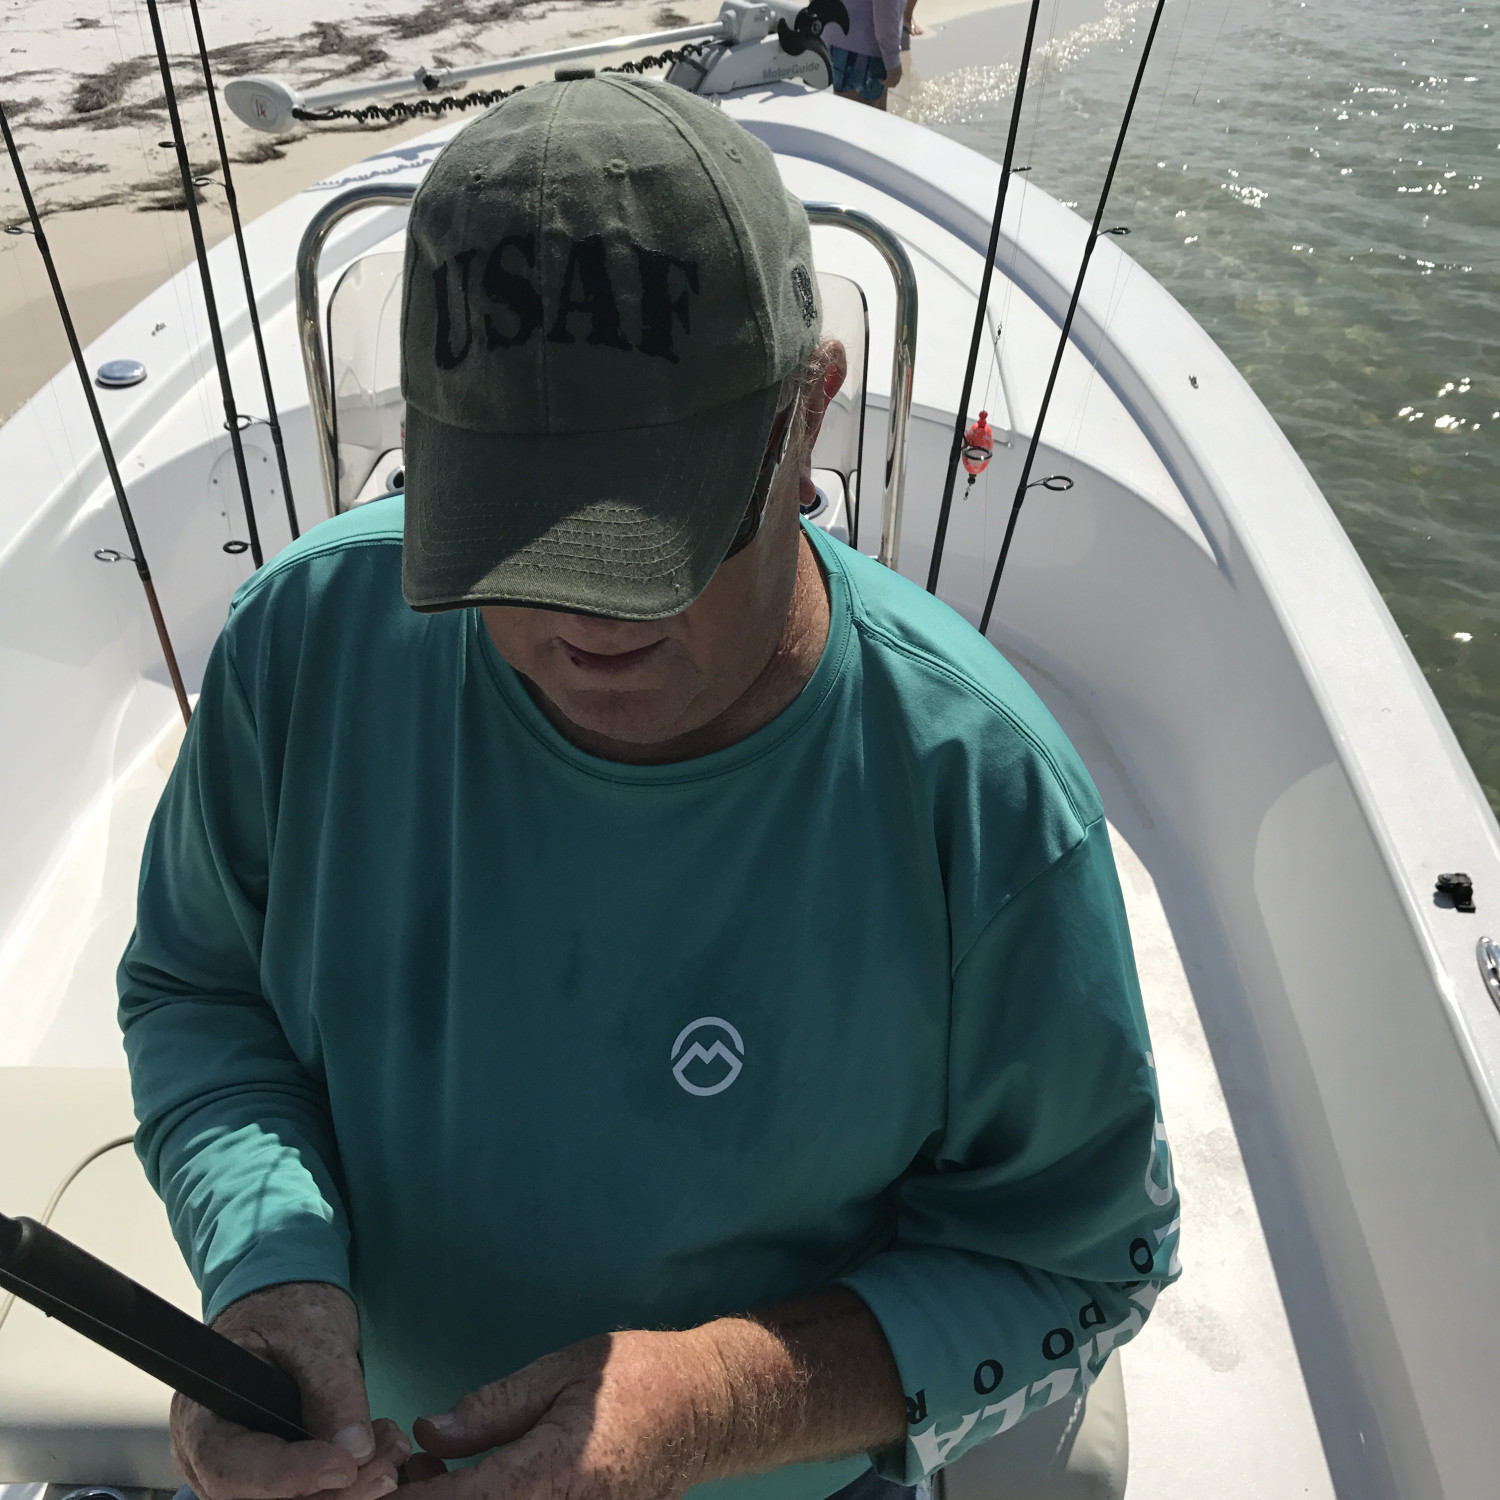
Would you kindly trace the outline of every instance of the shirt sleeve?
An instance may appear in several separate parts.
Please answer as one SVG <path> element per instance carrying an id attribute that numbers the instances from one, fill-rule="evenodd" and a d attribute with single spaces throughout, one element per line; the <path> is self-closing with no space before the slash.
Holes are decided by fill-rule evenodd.
<path id="1" fill-rule="evenodd" d="M 956 963 L 952 982 L 948 1112 L 943 1132 L 896 1187 L 898 1226 L 895 1242 L 842 1280 L 870 1306 L 892 1347 L 906 1392 L 908 1439 L 903 1452 L 871 1455 L 883 1475 L 912 1485 L 973 1446 L 1018 1424 L 1025 1416 L 1091 1385 L 1109 1354 L 1140 1330 L 1160 1290 L 1177 1276 L 1178 1204 L 1123 905 L 1105 823 L 1099 818 L 1070 850 L 1006 902 Z"/>
<path id="2" fill-rule="evenodd" d="M 281 1282 L 316 1279 L 349 1289 L 349 1234 L 338 1181 L 338 1160 L 324 1083 L 301 1065 L 260 985 L 261 952 L 275 816 L 274 777 L 262 755 L 252 708 L 235 668 L 229 630 L 215 646 L 187 736 L 147 837 L 138 892 L 137 926 L 118 970 L 119 1010 L 138 1120 L 136 1148 L 202 1293 L 205 1319 L 250 1291 Z"/>
<path id="3" fill-rule="evenodd" d="M 904 0 L 873 0 L 873 20 L 875 34 L 882 60 L 887 69 L 893 69 L 901 64 L 901 41 L 903 26 Z"/>

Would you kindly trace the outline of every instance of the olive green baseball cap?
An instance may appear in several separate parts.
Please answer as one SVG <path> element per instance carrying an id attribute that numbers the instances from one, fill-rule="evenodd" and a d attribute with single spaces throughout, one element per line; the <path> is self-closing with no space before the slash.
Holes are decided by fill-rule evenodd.
<path id="1" fill-rule="evenodd" d="M 403 586 L 408 605 L 423 612 L 486 603 L 540 606 L 625 619 L 652 619 L 678 613 L 706 588 L 744 516 L 777 414 L 784 379 L 805 363 L 818 338 L 820 314 L 806 213 L 783 186 L 770 151 L 718 108 L 672 85 L 623 76 L 577 77 L 527 88 L 468 125 L 440 152 L 413 201 L 406 247 L 401 333 L 406 485 Z"/>

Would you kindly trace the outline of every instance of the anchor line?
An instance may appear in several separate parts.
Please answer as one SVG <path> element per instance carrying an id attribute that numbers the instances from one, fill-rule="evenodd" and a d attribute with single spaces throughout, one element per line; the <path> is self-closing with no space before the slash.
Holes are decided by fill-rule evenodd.
<path id="1" fill-rule="evenodd" d="M 356 108 L 333 108 L 318 111 L 295 106 L 290 112 L 293 118 L 306 123 L 325 123 L 343 121 L 369 123 L 373 121 L 398 122 L 427 116 L 437 118 L 445 114 L 478 107 L 487 108 L 524 91 L 526 84 L 518 84 L 508 89 L 476 90 L 464 95 L 447 95 L 421 98 L 413 103 L 398 101 L 389 105 L 372 104 Z M 603 73 L 639 74 L 680 63 L 692 61 L 718 42 L 712 39 L 598 69 Z"/>
<path id="2" fill-rule="evenodd" d="M 1001 226 L 1020 125 L 1027 77 L 1041 0 L 1032 0 L 1018 73 L 996 202 L 979 290 L 971 341 L 955 423 L 926 585 L 928 593 L 936 594 L 950 516 L 957 470 L 962 451 L 977 362 L 986 324 L 992 276 L 998 253 Z"/>
<path id="3" fill-rule="evenodd" d="M 150 21 L 201 283 L 209 329 L 221 388 L 225 417 L 241 492 L 253 563 L 258 569 L 264 561 L 242 440 L 240 418 L 235 403 L 223 334 L 208 259 L 186 139 L 180 115 L 165 38 L 161 24 L 157 0 L 145 0 Z"/>
<path id="4" fill-rule="evenodd" d="M 272 437 L 291 537 L 297 539 L 300 533 L 278 411 L 273 389 L 231 169 L 197 0 L 188 0 L 221 168 L 226 199 L 241 270 L 252 335 L 268 412 L 267 421 Z"/>
<path id="5" fill-rule="evenodd" d="M 1024 462 L 979 626 L 981 633 L 987 633 L 997 593 L 1029 482 L 1043 427 L 1065 352 L 1068 346 L 1072 325 L 1094 249 L 1102 234 L 1114 233 L 1110 230 L 1101 231 L 1101 223 L 1166 0 L 1157 0 L 1084 249 L 1078 273 L 1062 325 L 1059 339 Z"/>
<path id="6" fill-rule="evenodd" d="M 133 562 L 146 598 L 168 672 L 185 724 L 191 720 L 191 708 L 136 524 L 88 372 L 75 328 L 38 211 L 3 105 L 0 103 L 0 129 L 17 181 L 82 386 L 131 551 Z"/>

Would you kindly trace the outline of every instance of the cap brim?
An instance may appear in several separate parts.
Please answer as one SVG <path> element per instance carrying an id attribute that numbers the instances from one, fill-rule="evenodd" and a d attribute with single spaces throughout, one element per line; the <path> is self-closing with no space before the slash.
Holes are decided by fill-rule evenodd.
<path id="1" fill-rule="evenodd" d="M 631 620 L 662 618 L 682 611 L 704 590 L 722 560 L 744 516 L 776 414 L 781 386 L 774 385 L 707 412 L 662 426 L 575 434 L 514 436 L 471 431 L 441 423 L 410 404 L 406 413 L 403 590 L 408 605 L 421 612 L 487 603 L 532 606 Z"/>

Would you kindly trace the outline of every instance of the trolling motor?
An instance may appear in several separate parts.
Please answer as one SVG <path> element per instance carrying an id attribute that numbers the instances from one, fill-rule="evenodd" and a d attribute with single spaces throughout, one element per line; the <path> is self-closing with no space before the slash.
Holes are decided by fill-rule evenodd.
<path id="1" fill-rule="evenodd" d="M 810 47 L 815 51 L 826 55 L 827 49 L 820 39 L 825 25 L 831 22 L 847 32 L 851 20 L 842 0 L 812 0 L 811 4 L 799 12 L 790 28 L 784 20 L 778 21 L 777 34 L 785 51 L 790 55 L 799 55 Z"/>
<path id="2" fill-rule="evenodd" d="M 300 1392 L 291 1376 L 241 1347 L 35 1220 L 0 1216 L 0 1286 L 227 1420 L 293 1442 L 312 1436 L 303 1426 Z"/>
<path id="3" fill-rule="evenodd" d="M 797 79 L 816 89 L 832 86 L 832 62 L 821 32 L 828 23 L 848 28 L 849 14 L 842 0 L 813 0 L 801 10 L 780 0 L 753 4 L 743 0 L 726 0 L 720 11 L 720 23 L 731 30 L 724 41 L 705 50 L 700 56 L 677 63 L 667 72 L 667 81 L 700 94 L 723 94 L 735 89 Z"/>

